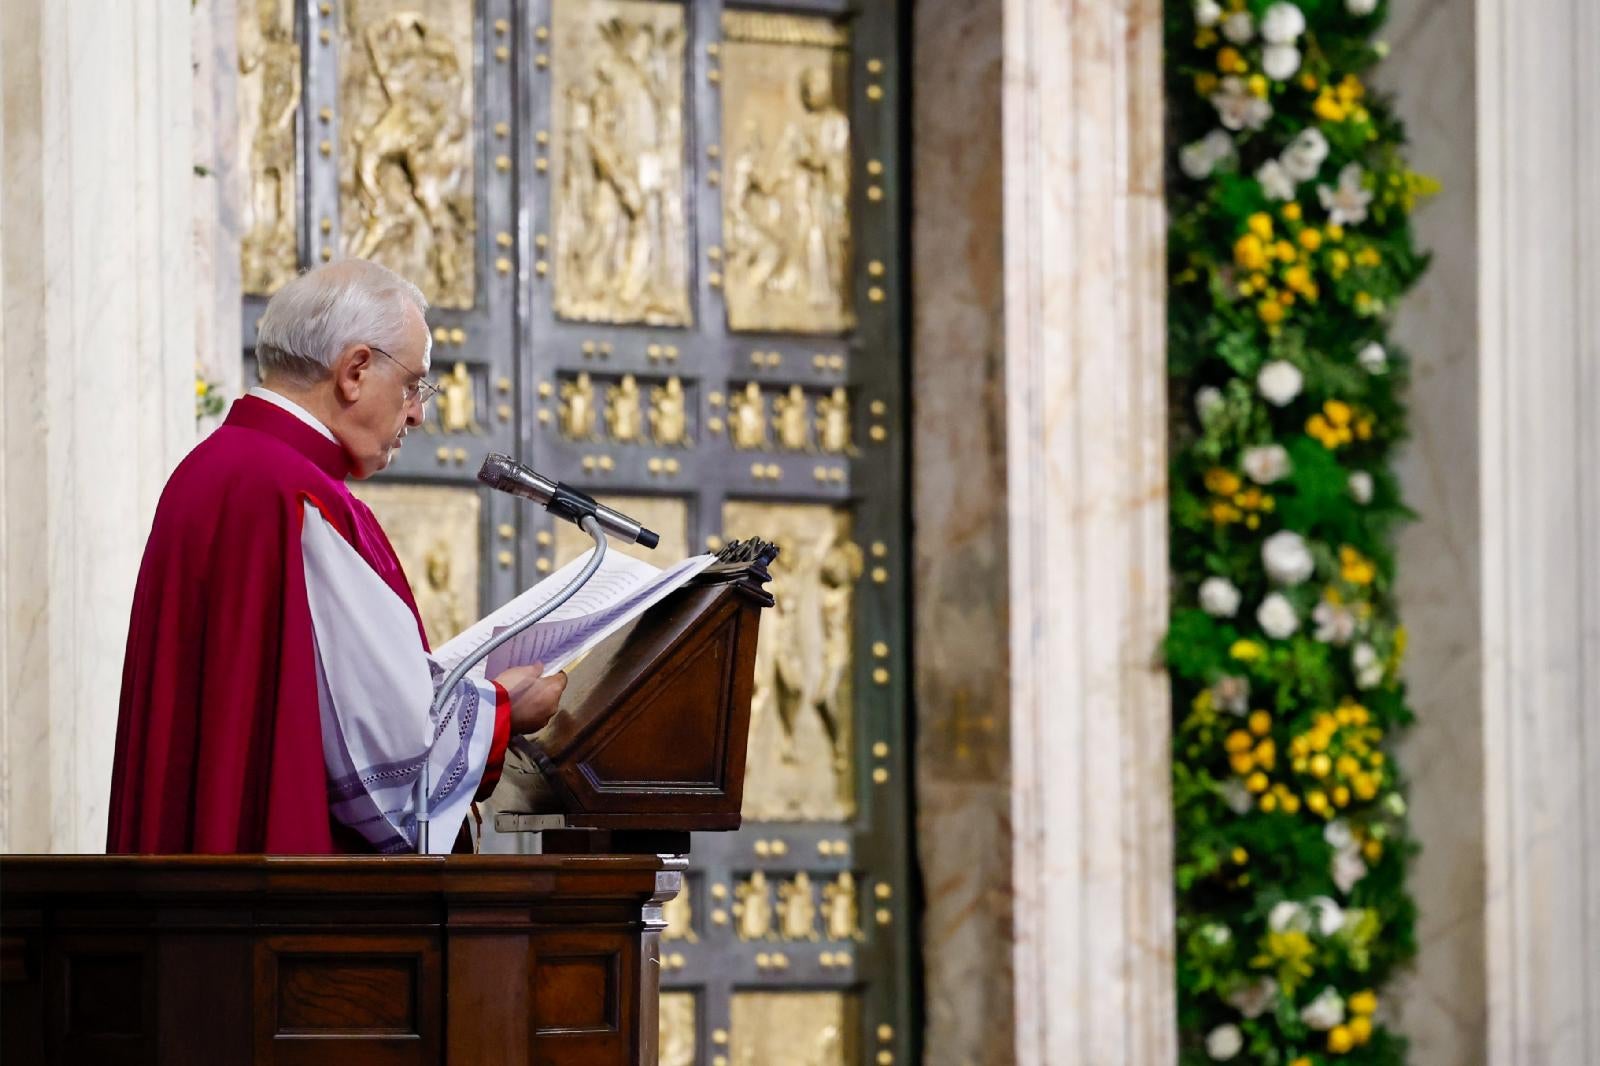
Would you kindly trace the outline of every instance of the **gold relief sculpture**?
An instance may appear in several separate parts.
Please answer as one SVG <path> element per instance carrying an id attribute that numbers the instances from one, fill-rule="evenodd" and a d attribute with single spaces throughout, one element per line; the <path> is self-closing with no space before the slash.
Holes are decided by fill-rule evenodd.
<path id="1" fill-rule="evenodd" d="M 738 935 L 743 941 L 771 939 L 773 911 L 767 878 L 762 871 L 757 870 L 735 887 L 735 902 L 732 908 L 737 921 L 736 927 Z"/>
<path id="2" fill-rule="evenodd" d="M 239 148 L 248 186 L 242 212 L 241 273 L 243 292 L 255 295 L 269 295 L 294 276 L 298 266 L 296 148 L 296 123 L 301 97 L 301 51 L 294 32 L 294 3 L 290 0 L 255 0 L 240 6 L 238 41 L 238 80 Z"/>
<path id="3" fill-rule="evenodd" d="M 851 682 L 854 587 L 863 567 L 862 552 L 850 539 L 850 513 L 819 504 L 771 504 L 752 501 L 728 501 L 723 512 L 724 538 L 765 537 L 780 546 L 769 587 L 777 603 L 763 615 L 757 649 L 743 814 L 749 820 L 845 820 L 855 809 L 851 742 L 853 719 Z"/>
<path id="4" fill-rule="evenodd" d="M 418 285 L 432 305 L 468 309 L 475 301 L 475 269 L 473 0 L 344 0 L 340 62 L 340 219 L 345 255 L 378 260 Z"/>
<path id="5" fill-rule="evenodd" d="M 764 449 L 768 444 L 765 398 L 759 385 L 755 382 L 749 382 L 742 390 L 733 394 L 729 401 L 729 436 L 735 448 L 746 450 Z"/>
<path id="6" fill-rule="evenodd" d="M 788 450 L 801 451 L 806 449 L 809 443 L 808 408 L 804 390 L 797 384 L 791 385 L 786 395 L 775 398 L 773 404 L 775 415 L 773 423 L 780 446 Z"/>
<path id="7" fill-rule="evenodd" d="M 584 441 L 594 439 L 597 421 L 594 386 L 588 371 L 581 371 L 574 379 L 562 384 L 560 390 L 561 407 L 560 414 L 561 431 L 569 440 Z"/>
<path id="8" fill-rule="evenodd" d="M 826 20 L 745 12 L 724 14 L 723 135 L 729 172 L 724 185 L 723 224 L 728 325 L 734 330 L 839 334 L 856 323 L 851 301 L 850 122 L 841 102 L 847 99 L 848 41 L 838 26 Z"/>
<path id="9" fill-rule="evenodd" d="M 689 238 L 685 222 L 683 160 L 684 12 L 680 5 L 627 0 L 556 0 L 554 7 L 552 110 L 556 141 L 551 178 L 555 247 L 554 309 L 559 316 L 573 320 L 682 326 L 692 323 L 688 284 Z"/>
<path id="10" fill-rule="evenodd" d="M 659 1066 L 694 1066 L 696 1059 L 697 1031 L 695 994 L 690 992 L 662 991 L 659 998 L 659 1041 L 658 1060 Z"/>
<path id="11" fill-rule="evenodd" d="M 620 551 L 664 569 L 689 555 L 689 513 L 686 499 L 675 496 L 627 496 L 596 494 L 599 501 L 639 520 L 642 524 L 658 533 L 661 539 L 656 549 L 646 549 L 636 544 L 626 545 L 611 540 L 608 551 Z M 582 530 L 568 522 L 556 522 L 554 537 L 554 565 L 558 568 L 592 547 L 592 541 Z"/>
<path id="12" fill-rule="evenodd" d="M 653 386 L 650 392 L 650 407 L 649 418 L 652 437 L 656 445 L 663 447 L 683 447 L 688 445 L 687 431 L 686 398 L 681 381 L 676 375 L 669 378 L 663 386 Z"/>
<path id="13" fill-rule="evenodd" d="M 818 443 L 822 451 L 833 454 L 847 454 L 850 449 L 850 410 L 848 394 L 844 386 L 834 388 L 829 396 L 818 400 L 816 426 Z"/>
<path id="14" fill-rule="evenodd" d="M 691 943 L 698 942 L 698 937 L 693 928 L 692 907 L 690 899 L 690 881 L 684 878 L 678 893 L 663 906 L 663 917 L 667 925 L 662 934 L 662 940 L 681 940 Z"/>
<path id="15" fill-rule="evenodd" d="M 739 992 L 732 997 L 730 1020 L 730 1057 L 732 1066 L 858 1066 L 862 1059 L 859 1045 L 860 1005 L 856 996 L 835 992 Z"/>
<path id="16" fill-rule="evenodd" d="M 641 405 L 641 395 L 635 375 L 625 374 L 618 385 L 608 387 L 606 394 L 606 422 L 610 436 L 614 441 L 622 443 L 635 443 L 641 438 L 643 417 Z"/>
<path id="17" fill-rule="evenodd" d="M 823 890 L 825 922 L 828 940 L 849 940 L 858 938 L 858 904 L 855 880 L 851 871 L 843 871 L 834 881 L 824 886 Z"/>
<path id="18" fill-rule="evenodd" d="M 398 484 L 364 483 L 351 487 L 356 495 L 373 510 L 394 548 L 409 579 L 430 644 L 437 646 L 455 635 L 479 616 L 481 499 L 475 489 Z"/>
<path id="19" fill-rule="evenodd" d="M 812 883 L 808 874 L 802 870 L 791 880 L 778 886 L 780 925 L 782 938 L 788 940 L 816 940 L 816 908 Z"/>
<path id="20" fill-rule="evenodd" d="M 431 431 L 435 428 L 446 433 L 461 433 L 480 434 L 484 431 L 476 419 L 475 383 L 465 363 L 456 362 L 449 373 L 438 380 L 440 394 L 435 402 L 435 419 L 424 422 L 424 428 Z"/>

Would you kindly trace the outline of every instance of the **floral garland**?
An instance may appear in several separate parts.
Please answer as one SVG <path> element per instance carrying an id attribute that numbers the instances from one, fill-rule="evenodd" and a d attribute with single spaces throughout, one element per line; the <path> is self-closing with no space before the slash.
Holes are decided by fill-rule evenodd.
<path id="1" fill-rule="evenodd" d="M 1405 167 L 1402 127 L 1362 79 L 1386 49 L 1371 38 L 1386 13 L 1379 0 L 1185 0 L 1167 5 L 1169 108 L 1177 166 L 1169 181 L 1171 282 L 1169 344 L 1176 411 L 1171 486 L 1174 604 L 1166 651 L 1175 691 L 1174 774 L 1181 1062 L 1314 1066 L 1403 1063 L 1405 1042 L 1390 1028 L 1380 989 L 1414 951 L 1414 905 L 1403 884 L 1410 842 L 1402 782 L 1388 743 L 1411 719 L 1397 671 L 1406 640 L 1393 603 L 1392 528 L 1406 516 L 1389 459 L 1405 428 L 1406 358 L 1386 341 L 1386 316 L 1427 265 L 1414 246 L 1409 213 L 1436 186 Z"/>

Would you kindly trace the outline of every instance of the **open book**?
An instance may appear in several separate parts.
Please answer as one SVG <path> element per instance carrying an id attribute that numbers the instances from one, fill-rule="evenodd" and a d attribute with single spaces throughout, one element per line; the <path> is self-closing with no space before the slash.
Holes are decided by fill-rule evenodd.
<path id="1" fill-rule="evenodd" d="M 622 626 L 683 585 L 716 560 L 709 554 L 687 558 L 664 570 L 615 550 L 608 550 L 597 573 L 560 607 L 504 644 L 469 671 L 470 676 L 491 678 L 509 667 L 543 662 L 546 675 L 561 670 Z M 593 553 L 591 549 L 433 651 L 433 658 L 447 672 L 478 650 L 482 645 L 550 601 L 581 572 Z"/>

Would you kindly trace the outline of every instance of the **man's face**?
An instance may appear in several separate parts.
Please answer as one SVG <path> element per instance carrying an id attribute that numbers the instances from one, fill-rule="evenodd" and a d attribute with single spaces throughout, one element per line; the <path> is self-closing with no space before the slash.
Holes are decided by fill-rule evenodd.
<path id="1" fill-rule="evenodd" d="M 352 344 L 339 358 L 333 375 L 340 414 L 331 428 L 352 458 L 356 479 L 369 478 L 389 465 L 410 429 L 421 424 L 425 416 L 425 388 L 421 385 L 430 370 L 429 331 L 421 313 L 411 306 L 406 307 L 408 323 L 401 342 L 380 349 L 364 343 Z"/>

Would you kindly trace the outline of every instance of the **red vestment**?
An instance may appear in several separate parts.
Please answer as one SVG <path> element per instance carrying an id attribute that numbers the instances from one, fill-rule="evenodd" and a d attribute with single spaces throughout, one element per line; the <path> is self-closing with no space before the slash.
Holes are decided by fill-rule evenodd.
<path id="1" fill-rule="evenodd" d="M 308 499 L 413 612 L 417 609 L 399 560 L 371 511 L 350 493 L 344 481 L 352 469 L 343 448 L 289 412 L 249 395 L 235 402 L 224 424 L 193 450 L 175 470 L 160 499 L 137 582 L 125 661 L 108 822 L 107 851 L 114 853 L 269 853 L 316 854 L 372 851 L 362 838 L 331 820 L 319 715 L 317 662 L 302 553 L 302 513 Z"/>

